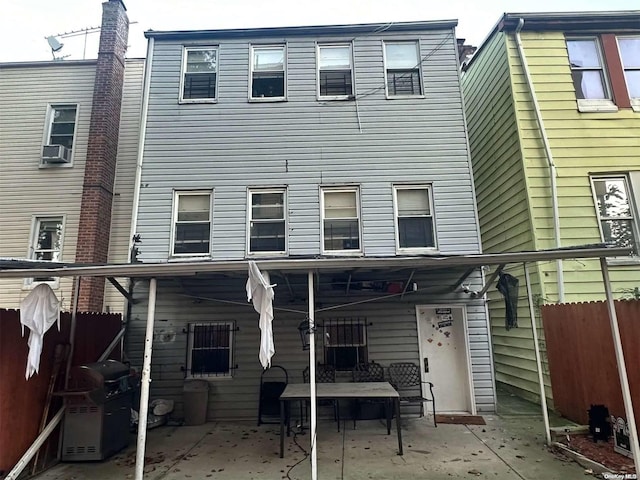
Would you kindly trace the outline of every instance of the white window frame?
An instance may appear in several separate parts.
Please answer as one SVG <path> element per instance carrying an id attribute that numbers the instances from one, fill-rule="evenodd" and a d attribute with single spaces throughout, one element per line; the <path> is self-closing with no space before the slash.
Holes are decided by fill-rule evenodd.
<path id="1" fill-rule="evenodd" d="M 587 113 L 592 112 L 616 112 L 619 110 L 613 100 L 613 95 L 602 45 L 599 36 L 595 35 L 579 35 L 577 36 L 569 36 L 565 39 L 567 46 L 567 59 L 573 86 L 573 71 L 578 69 L 573 68 L 571 64 L 571 59 L 569 54 L 568 43 L 572 41 L 593 41 L 595 44 L 600 64 L 600 70 L 602 74 L 604 94 L 608 97 L 605 99 L 582 99 L 578 98 L 577 93 L 574 86 L 574 91 L 578 108 L 578 111 Z M 583 70 L 591 71 L 596 69 L 591 68 L 587 68 Z"/>
<path id="2" fill-rule="evenodd" d="M 353 46 L 353 42 L 331 42 L 327 43 L 316 43 L 316 74 L 317 100 L 347 100 L 355 97 L 355 76 Z M 322 70 L 320 66 L 320 51 L 324 48 L 343 48 L 346 47 L 349 49 L 349 66 L 351 78 L 351 94 L 341 95 L 321 95 L 321 80 L 320 78 Z"/>
<path id="3" fill-rule="evenodd" d="M 613 174 L 598 174 L 590 176 L 590 181 L 595 211 L 598 224 L 599 235 L 602 242 L 606 242 L 602 226 L 602 222 L 610 218 L 613 220 L 630 220 L 634 237 L 636 249 L 640 248 L 640 220 L 638 210 L 638 201 L 635 199 L 632 179 L 629 175 L 621 173 L 619 174 L 611 173 Z M 608 180 L 622 180 L 625 185 L 627 198 L 631 215 L 627 217 L 612 217 L 602 218 L 598 206 L 598 200 L 595 185 L 596 181 L 605 181 Z M 631 258 L 619 257 L 616 259 L 622 262 L 630 261 L 636 263 L 640 258 L 639 252 L 636 252 Z"/>
<path id="4" fill-rule="evenodd" d="M 70 159 L 68 163 L 47 163 L 40 159 L 40 168 L 67 168 L 72 167 L 76 149 L 78 132 L 78 122 L 80 107 L 79 103 L 52 103 L 47 105 L 46 121 L 46 125 L 44 133 L 42 146 L 51 145 L 56 145 L 55 143 L 51 143 L 51 138 L 54 121 L 54 117 L 56 109 L 75 107 L 74 131 L 70 155 Z"/>
<path id="5" fill-rule="evenodd" d="M 629 96 L 631 106 L 634 111 L 640 112 L 640 97 L 631 97 L 631 93 L 629 89 L 629 85 L 626 79 L 626 70 L 635 71 L 640 71 L 640 67 L 628 67 L 624 65 L 624 61 L 620 53 L 620 59 L 623 71 L 623 75 Z M 618 48 L 618 52 L 620 52 L 619 41 L 622 39 L 635 39 L 640 41 L 640 36 L 636 35 L 621 35 L 616 37 Z"/>
<path id="6" fill-rule="evenodd" d="M 208 322 L 190 322 L 187 326 L 187 340 L 186 363 L 186 378 L 195 379 L 203 378 L 209 380 L 216 380 L 229 379 L 233 378 L 233 373 L 235 369 L 234 359 L 235 349 L 235 330 L 236 332 L 235 322 L 227 321 L 218 322 L 216 321 Z M 229 328 L 229 358 L 228 362 L 229 366 L 228 370 L 224 373 L 218 372 L 192 373 L 192 357 L 195 327 L 208 327 L 206 326 L 217 327 L 225 326 Z"/>
<path id="7" fill-rule="evenodd" d="M 170 258 L 210 258 L 212 249 L 213 227 L 213 190 L 174 190 L 173 195 L 173 200 L 171 224 L 171 230 L 169 252 Z M 176 228 L 178 216 L 179 200 L 181 196 L 201 196 L 203 195 L 209 195 L 209 251 L 205 253 L 175 253 Z M 194 222 L 198 224 L 202 222 Z"/>
<path id="8" fill-rule="evenodd" d="M 384 76 L 385 94 L 387 99 L 409 99 L 424 98 L 424 93 L 425 89 L 423 71 L 422 65 L 423 61 L 421 51 L 421 44 L 419 40 L 398 40 L 396 41 L 383 41 L 382 43 L 384 71 Z M 411 44 L 415 45 L 418 62 L 417 66 L 419 79 L 420 93 L 418 94 L 402 95 L 394 95 L 389 92 L 388 83 L 388 76 L 387 72 L 388 68 L 388 63 L 386 45 L 391 45 L 393 44 Z"/>
<path id="9" fill-rule="evenodd" d="M 283 256 L 288 254 L 288 200 L 287 189 L 283 187 L 275 187 L 273 188 L 249 188 L 247 192 L 247 216 L 246 239 L 246 248 L 247 256 Z M 255 252 L 251 251 L 251 227 L 253 222 L 264 223 L 274 223 L 280 220 L 284 225 L 284 241 L 285 243 L 284 250 L 266 251 L 259 251 Z M 281 220 L 277 219 L 253 219 L 253 205 L 252 200 L 254 194 L 282 194 L 283 202 L 283 217 Z"/>
<path id="10" fill-rule="evenodd" d="M 219 52 L 219 48 L 216 44 L 209 46 L 183 46 L 180 82 L 179 103 L 217 103 L 218 99 L 218 92 L 220 63 Z M 189 52 L 196 51 L 207 51 L 212 50 L 216 52 L 216 65 L 215 76 L 216 74 L 214 90 L 215 88 L 215 97 L 199 98 L 184 98 L 184 90 L 187 65 L 188 57 Z"/>
<path id="11" fill-rule="evenodd" d="M 343 187 L 321 187 L 320 194 L 321 226 L 320 224 L 321 236 L 321 250 L 323 254 L 351 256 L 360 256 L 364 253 L 363 242 L 363 232 L 361 209 L 361 205 L 360 188 L 356 186 L 351 187 L 347 186 Z M 328 193 L 355 193 L 356 197 L 356 210 L 358 225 L 358 233 L 359 249 L 349 249 L 327 250 L 325 247 L 325 194 Z"/>
<path id="12" fill-rule="evenodd" d="M 438 253 L 438 246 L 436 222 L 436 218 L 433 199 L 433 187 L 431 184 L 405 185 L 394 185 L 393 191 L 394 211 L 395 237 L 396 247 L 396 253 L 401 254 L 415 254 L 434 253 Z M 430 215 L 426 215 L 425 218 L 432 218 L 432 231 L 434 242 L 434 247 L 416 247 L 408 248 L 400 246 L 399 206 L 398 197 L 398 191 L 403 190 L 427 190 L 430 211 Z"/>
<path id="13" fill-rule="evenodd" d="M 249 58 L 249 79 L 248 98 L 250 102 L 281 102 L 287 100 L 288 83 L 287 78 L 288 77 L 287 58 L 288 54 L 287 43 L 275 44 L 254 44 L 250 45 Z M 254 53 L 257 50 L 272 49 L 281 47 L 283 51 L 283 91 L 284 95 L 276 97 L 253 97 Z"/>
<path id="14" fill-rule="evenodd" d="M 57 262 L 63 262 L 62 258 L 64 249 L 64 236 L 66 221 L 66 215 L 34 215 L 32 218 L 32 222 L 29 240 L 29 245 L 27 254 L 27 258 L 34 260 L 36 260 L 36 250 L 40 229 L 42 222 L 59 220 L 61 225 L 59 256 Z M 34 278 L 25 278 L 24 285 L 28 288 L 32 288 L 40 284 L 45 283 L 49 285 L 53 289 L 57 289 L 59 286 L 59 277 L 52 277 L 52 280 L 48 281 L 38 281 Z M 39 260 L 44 262 L 45 260 Z"/>

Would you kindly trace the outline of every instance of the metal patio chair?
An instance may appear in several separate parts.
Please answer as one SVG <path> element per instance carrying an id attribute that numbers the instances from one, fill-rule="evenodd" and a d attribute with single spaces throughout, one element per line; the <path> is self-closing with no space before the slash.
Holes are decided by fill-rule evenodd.
<path id="1" fill-rule="evenodd" d="M 372 361 L 367 363 L 365 362 L 356 364 L 352 370 L 352 376 L 353 382 L 384 382 L 384 368 L 379 363 Z M 356 427 L 356 422 L 359 418 L 361 411 L 362 404 L 372 404 L 376 405 L 385 404 L 385 400 L 366 400 L 362 401 L 354 398 L 353 403 L 353 409 L 352 413 L 354 430 Z"/>
<path id="2" fill-rule="evenodd" d="M 317 364 L 316 369 L 316 383 L 335 383 L 336 375 L 336 371 L 334 366 L 326 364 Z M 339 405 L 338 400 L 322 400 L 318 402 L 321 405 L 333 405 L 334 417 L 338 424 L 338 431 L 340 431 L 340 424 Z M 308 366 L 303 371 L 303 383 L 309 383 L 310 379 L 310 370 Z M 310 407 L 310 401 L 306 400 L 305 402 L 307 413 Z M 302 402 L 300 406 L 301 410 L 301 422 L 302 420 Z"/>
<path id="3" fill-rule="evenodd" d="M 435 397 L 433 391 L 434 386 L 432 382 L 423 382 L 421 379 L 421 373 L 418 365 L 410 362 L 401 362 L 399 363 L 391 363 L 388 370 L 390 382 L 398 392 L 400 396 L 400 404 L 416 405 L 420 405 L 420 417 L 424 416 L 424 402 L 431 402 L 433 405 L 433 414 L 434 426 L 437 427 L 435 401 Z M 430 398 L 425 397 L 423 391 L 423 384 L 428 385 L 429 389 Z"/>

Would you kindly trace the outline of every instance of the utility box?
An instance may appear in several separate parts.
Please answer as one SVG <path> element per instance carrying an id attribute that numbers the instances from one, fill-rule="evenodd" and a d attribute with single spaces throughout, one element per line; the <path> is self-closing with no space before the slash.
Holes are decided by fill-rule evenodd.
<path id="1" fill-rule="evenodd" d="M 209 384 L 206 380 L 185 380 L 183 389 L 184 423 L 188 426 L 201 425 L 206 422 L 207 412 Z"/>

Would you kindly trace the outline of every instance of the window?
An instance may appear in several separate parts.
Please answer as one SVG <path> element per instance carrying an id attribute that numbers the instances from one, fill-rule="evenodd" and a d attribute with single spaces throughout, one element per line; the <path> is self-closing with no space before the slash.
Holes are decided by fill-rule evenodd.
<path id="1" fill-rule="evenodd" d="M 351 44 L 337 44 L 335 45 L 318 45 L 317 56 L 318 54 L 318 86 L 319 98 L 326 99 L 345 99 L 353 96 L 352 63 Z"/>
<path id="2" fill-rule="evenodd" d="M 635 254 L 638 254 L 638 245 L 637 226 L 633 210 L 630 190 L 628 184 L 627 177 L 622 176 L 617 177 L 593 178 L 592 182 L 602 238 L 604 242 L 611 243 L 621 247 L 632 247 Z"/>
<path id="3" fill-rule="evenodd" d="M 426 186 L 404 186 L 395 188 L 397 247 L 398 251 L 409 250 L 421 250 L 429 248 L 436 248 L 431 195 L 431 188 Z"/>
<path id="4" fill-rule="evenodd" d="M 618 43 L 622 65 L 624 70 L 624 75 L 629 96 L 632 101 L 634 107 L 640 107 L 640 37 L 618 37 Z"/>
<path id="5" fill-rule="evenodd" d="M 286 226 L 285 211 L 286 199 L 284 190 L 280 189 L 278 190 L 258 190 L 249 192 L 250 202 L 251 207 L 249 211 L 249 253 L 284 253 L 286 250 Z"/>
<path id="6" fill-rule="evenodd" d="M 185 102 L 208 101 L 215 101 L 217 97 L 217 90 L 216 86 L 217 82 L 218 54 L 217 48 L 213 47 L 188 47 L 184 49 L 183 58 L 183 73 L 180 100 Z"/>
<path id="7" fill-rule="evenodd" d="M 185 255 L 208 255 L 210 251 L 211 217 L 211 192 L 176 192 L 174 200 L 174 214 L 173 245 L 172 254 L 178 256 Z"/>
<path id="8" fill-rule="evenodd" d="M 253 46 L 251 49 L 251 78 L 250 99 L 284 100 L 286 95 L 286 50 L 284 45 L 278 46 Z"/>
<path id="9" fill-rule="evenodd" d="M 355 187 L 351 189 L 328 189 L 322 191 L 323 209 L 323 243 L 324 251 L 339 252 L 352 252 L 356 253 L 360 251 L 360 229 L 359 210 L 358 191 Z"/>
<path id="10" fill-rule="evenodd" d="M 219 323 L 190 323 L 188 329 L 187 376 L 230 376 L 234 367 L 233 363 L 234 327 L 232 322 L 223 322 Z"/>
<path id="11" fill-rule="evenodd" d="M 51 105 L 49 114 L 50 122 L 47 138 L 47 145 L 60 145 L 65 147 L 71 152 L 73 147 L 77 113 L 77 105 Z"/>
<path id="12" fill-rule="evenodd" d="M 336 370 L 352 370 L 356 364 L 368 361 L 366 320 L 358 318 L 342 318 L 338 319 L 327 320 L 323 323 L 324 335 L 324 355 L 326 364 L 334 366 Z"/>
<path id="13" fill-rule="evenodd" d="M 385 42 L 384 49 L 387 96 L 391 97 L 402 96 L 413 96 L 422 95 L 421 70 L 420 72 L 421 63 L 419 53 L 419 46 L 417 42 Z"/>
<path id="14" fill-rule="evenodd" d="M 610 99 L 611 97 L 606 84 L 602 58 L 599 43 L 596 38 L 584 38 L 567 40 L 567 46 L 573 82 L 577 98 L 580 99 Z"/>
<path id="15" fill-rule="evenodd" d="M 30 253 L 29 258 L 35 260 L 57 262 L 61 260 L 62 246 L 63 222 L 63 217 L 36 217 L 33 228 L 32 239 L 30 243 Z M 27 283 L 53 282 L 57 282 L 57 278 L 51 277 L 35 277 L 37 278 L 28 279 Z"/>

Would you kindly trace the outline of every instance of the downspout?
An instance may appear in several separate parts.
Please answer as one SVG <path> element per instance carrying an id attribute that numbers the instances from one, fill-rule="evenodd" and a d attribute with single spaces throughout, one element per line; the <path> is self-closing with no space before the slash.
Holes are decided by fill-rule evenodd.
<path id="1" fill-rule="evenodd" d="M 133 239 L 137 229 L 137 218 L 139 207 L 139 199 L 141 187 L 141 181 L 144 151 L 144 146 L 146 138 L 146 126 L 147 122 L 150 84 L 152 65 L 152 57 L 154 45 L 154 38 L 152 37 L 148 42 L 147 55 L 145 65 L 143 84 L 143 91 L 139 132 L 139 137 L 135 179 L 132 212 L 131 227 L 129 241 L 129 254 L 131 263 L 131 256 L 134 246 L 134 241 Z"/>
<path id="2" fill-rule="evenodd" d="M 520 33 L 524 25 L 524 19 L 520 18 L 517 26 L 514 32 L 519 55 L 533 103 L 537 122 L 539 126 L 543 144 L 550 173 L 550 184 L 554 230 L 555 248 L 561 248 L 560 229 L 557 188 L 556 177 L 556 168 L 550 146 L 536 94 L 521 40 Z M 564 284 L 563 265 L 561 259 L 556 259 L 558 302 L 563 304 L 564 300 Z"/>

